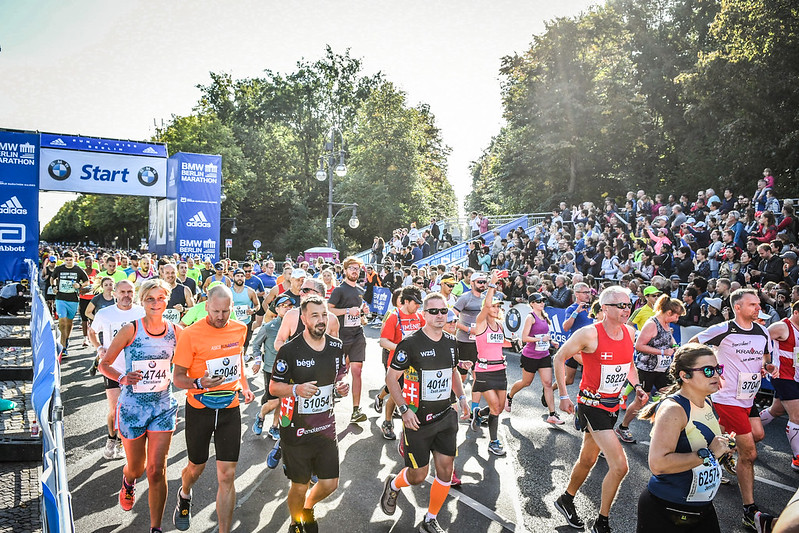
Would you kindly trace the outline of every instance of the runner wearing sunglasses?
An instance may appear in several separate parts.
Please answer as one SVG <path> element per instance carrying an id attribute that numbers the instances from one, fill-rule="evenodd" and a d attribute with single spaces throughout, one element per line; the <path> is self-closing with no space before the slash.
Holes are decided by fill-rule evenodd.
<path id="1" fill-rule="evenodd" d="M 618 419 L 619 394 L 628 379 L 635 388 L 638 400 L 642 405 L 647 402 L 648 396 L 638 383 L 638 376 L 632 371 L 634 329 L 626 324 L 632 308 L 628 290 L 615 285 L 604 290 L 598 298 L 604 315 L 603 321 L 578 329 L 558 351 L 553 363 L 560 393 L 560 409 L 571 414 L 575 413 L 575 408 L 568 394 L 565 381 L 565 361 L 582 353 L 583 370 L 576 412 L 578 429 L 584 432 L 583 441 L 578 461 L 573 468 L 567 490 L 555 501 L 555 508 L 564 515 L 571 527 L 582 528 L 584 524 L 577 514 L 573 500 L 595 463 L 601 450 L 608 463 L 608 471 L 604 479 L 599 513 L 591 531 L 597 533 L 610 532 L 609 511 L 618 489 L 628 470 L 627 458 L 621 444 L 613 430 Z"/>
<path id="2" fill-rule="evenodd" d="M 754 501 L 754 462 L 757 456 L 756 443 L 764 438 L 764 429 L 758 412 L 754 405 L 754 399 L 760 387 L 761 378 L 775 371 L 771 361 L 769 334 L 765 327 L 756 322 L 760 309 L 760 300 L 755 289 L 738 289 L 731 294 L 730 301 L 736 318 L 708 328 L 690 340 L 718 347 L 717 354 L 719 362 L 724 365 L 726 386 L 713 394 L 712 399 L 723 430 L 737 435 L 738 462 L 735 471 L 743 504 L 743 524 L 755 530 L 755 515 L 759 510 Z"/>
<path id="3" fill-rule="evenodd" d="M 686 344 L 676 351 L 669 372 L 674 383 L 663 395 L 663 399 L 644 408 L 638 417 L 653 422 L 648 462 L 652 474 L 647 487 L 639 497 L 637 532 L 657 533 L 674 531 L 711 533 L 720 531 L 713 500 L 721 484 L 721 468 L 718 459 L 731 452 L 734 436 L 723 435 L 711 403 L 709 396 L 719 391 L 724 366 L 718 363 L 711 347 L 699 344 Z"/>

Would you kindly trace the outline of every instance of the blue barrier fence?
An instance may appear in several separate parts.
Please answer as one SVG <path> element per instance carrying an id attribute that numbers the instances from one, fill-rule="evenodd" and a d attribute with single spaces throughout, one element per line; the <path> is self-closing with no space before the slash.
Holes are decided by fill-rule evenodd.
<path id="1" fill-rule="evenodd" d="M 468 242 L 478 238 L 476 237 L 431 255 L 413 263 L 414 266 L 448 264 L 461 258 L 465 257 L 468 253 Z M 493 243 L 494 237 L 494 231 L 499 231 L 500 238 L 506 238 L 509 232 L 521 226 L 525 230 L 528 226 L 528 216 L 525 215 L 487 232 L 481 235 L 485 240 L 485 244 L 489 246 Z"/>
<path id="2" fill-rule="evenodd" d="M 71 502 L 71 495 L 68 488 L 66 469 L 63 418 L 63 408 L 59 391 L 61 381 L 60 368 L 57 362 L 58 348 L 52 327 L 53 322 L 38 286 L 38 267 L 33 261 L 26 260 L 30 273 L 32 302 L 31 309 L 31 342 L 33 357 L 33 372 L 32 401 L 42 440 L 43 452 L 43 462 L 40 480 L 42 493 L 41 512 L 43 531 L 50 533 L 75 533 Z"/>

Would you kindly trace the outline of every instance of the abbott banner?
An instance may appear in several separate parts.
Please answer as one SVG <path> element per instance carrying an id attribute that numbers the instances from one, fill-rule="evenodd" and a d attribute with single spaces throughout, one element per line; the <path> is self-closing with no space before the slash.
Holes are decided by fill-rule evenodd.
<path id="1" fill-rule="evenodd" d="M 39 161 L 39 182 L 41 190 L 77 192 L 97 194 L 127 195 L 157 197 L 165 197 L 167 180 L 166 146 L 162 144 L 92 138 L 63 135 L 41 134 L 41 155 Z"/>
<path id="2" fill-rule="evenodd" d="M 37 166 L 39 159 L 39 135 L 0 130 L 0 282 L 7 280 L 18 280 L 29 278 L 29 270 L 24 261 L 26 258 L 38 261 L 39 210 L 37 178 Z"/>

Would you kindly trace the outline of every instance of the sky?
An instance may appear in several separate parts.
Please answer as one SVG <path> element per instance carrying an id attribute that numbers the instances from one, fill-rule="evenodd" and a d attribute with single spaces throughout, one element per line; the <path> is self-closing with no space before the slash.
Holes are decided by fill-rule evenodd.
<path id="1" fill-rule="evenodd" d="M 527 50 L 535 34 L 543 33 L 547 21 L 577 15 L 597 3 L 593 0 L 494 0 L 481 2 L 465 0 L 383 2 L 374 0 L 221 2 L 199 1 L 36 1 L 0 0 L 0 127 L 121 139 L 147 140 L 155 133 L 154 123 L 168 122 L 172 115 L 189 115 L 200 94 L 196 86 L 210 82 L 209 72 L 227 72 L 235 78 L 259 77 L 266 70 L 291 73 L 299 59 L 313 60 L 322 57 L 328 44 L 339 54 L 349 48 L 352 56 L 362 59 L 365 74 L 380 71 L 407 94 L 408 104 L 429 103 L 445 142 L 452 150 L 448 163 L 450 180 L 461 203 L 470 190 L 469 167 L 503 125 L 499 69 L 502 57 Z M 42 227 L 72 195 L 68 193 L 42 193 L 40 215 Z"/>

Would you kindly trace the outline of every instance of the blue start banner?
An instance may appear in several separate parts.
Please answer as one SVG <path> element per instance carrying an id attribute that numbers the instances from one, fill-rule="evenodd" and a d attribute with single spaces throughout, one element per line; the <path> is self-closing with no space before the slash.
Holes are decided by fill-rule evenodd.
<path id="1" fill-rule="evenodd" d="M 170 214 L 174 212 L 175 228 L 173 250 L 184 256 L 190 255 L 215 260 L 219 259 L 220 241 L 221 205 L 220 199 L 222 178 L 221 156 L 186 153 L 178 153 L 169 158 L 167 189 L 169 203 L 166 207 L 166 223 L 168 231 Z M 167 241 L 171 238 L 167 230 Z"/>
<path id="2" fill-rule="evenodd" d="M 17 281 L 28 278 L 29 270 L 24 261 L 27 258 L 38 262 L 39 209 L 38 192 L 39 135 L 6 131 L 0 130 L 0 281 L 9 280 Z"/>

